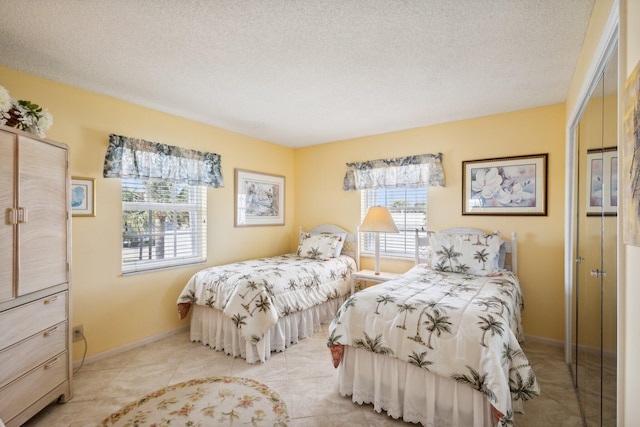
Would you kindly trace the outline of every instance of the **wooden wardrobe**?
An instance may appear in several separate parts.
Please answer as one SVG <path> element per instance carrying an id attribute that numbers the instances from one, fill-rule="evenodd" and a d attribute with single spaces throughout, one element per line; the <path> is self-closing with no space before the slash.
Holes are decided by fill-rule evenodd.
<path id="1" fill-rule="evenodd" d="M 0 126 L 0 206 L 3 218 L 0 227 L 0 419 L 9 427 L 19 426 L 53 401 L 65 402 L 72 397 L 72 374 L 70 336 L 70 231 L 71 227 L 69 153 L 67 145 L 43 139 L 9 127 Z"/>

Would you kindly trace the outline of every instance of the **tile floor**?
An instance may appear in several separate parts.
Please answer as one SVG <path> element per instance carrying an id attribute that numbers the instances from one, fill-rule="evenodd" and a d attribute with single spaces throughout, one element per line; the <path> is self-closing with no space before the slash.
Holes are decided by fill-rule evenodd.
<path id="1" fill-rule="evenodd" d="M 383 426 L 412 425 L 375 412 L 370 405 L 359 406 L 337 392 L 337 378 L 326 343 L 328 333 L 326 324 L 322 330 L 281 353 L 273 354 L 266 364 L 249 365 L 242 359 L 231 357 L 198 343 L 191 343 L 185 331 L 108 358 L 86 362 L 74 377 L 74 398 L 66 404 L 52 404 L 22 427 L 79 427 L 94 426 L 107 416 L 121 407 L 154 390 L 189 379 L 207 376 L 239 376 L 252 378 L 266 384 L 277 391 L 287 404 L 293 427 L 354 426 Z M 525 404 L 526 414 L 516 414 L 515 427 L 536 426 L 582 426 L 580 415 L 568 368 L 564 362 L 562 348 L 536 342 L 525 342 L 523 347 L 533 366 L 541 388 L 541 396 Z"/>

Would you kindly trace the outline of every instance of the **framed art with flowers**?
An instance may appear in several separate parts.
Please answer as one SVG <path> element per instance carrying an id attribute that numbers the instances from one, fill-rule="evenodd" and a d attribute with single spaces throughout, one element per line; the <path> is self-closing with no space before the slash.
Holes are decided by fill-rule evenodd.
<path id="1" fill-rule="evenodd" d="M 534 215 L 543 216 L 547 215 L 547 164 L 548 154 L 543 154 L 464 161 L 462 167 L 463 172 L 462 211 L 463 215 Z"/>

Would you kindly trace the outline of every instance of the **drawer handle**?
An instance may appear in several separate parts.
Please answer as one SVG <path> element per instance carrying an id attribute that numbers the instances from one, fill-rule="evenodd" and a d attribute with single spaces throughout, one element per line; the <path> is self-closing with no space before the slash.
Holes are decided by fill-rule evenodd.
<path id="1" fill-rule="evenodd" d="M 45 299 L 43 303 L 46 305 L 46 304 L 50 304 L 56 301 L 58 297 L 59 296 L 53 296 L 53 297 Z"/>
<path id="2" fill-rule="evenodd" d="M 59 358 L 55 358 L 55 359 L 48 362 L 44 365 L 44 369 L 49 369 L 59 362 Z"/>
<path id="3" fill-rule="evenodd" d="M 58 327 L 56 326 L 55 326 L 50 329 L 44 332 L 44 337 L 48 337 L 54 334 L 58 331 Z"/>
<path id="4" fill-rule="evenodd" d="M 27 223 L 28 221 L 27 213 L 27 209 L 24 207 L 18 207 L 18 223 Z"/>
<path id="5" fill-rule="evenodd" d="M 17 210 L 13 208 L 7 208 L 6 213 L 6 225 L 14 225 L 18 223 L 18 219 Z"/>

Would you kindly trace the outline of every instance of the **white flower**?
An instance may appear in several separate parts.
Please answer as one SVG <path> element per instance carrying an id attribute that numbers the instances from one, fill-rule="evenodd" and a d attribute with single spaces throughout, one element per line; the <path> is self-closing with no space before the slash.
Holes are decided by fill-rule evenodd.
<path id="1" fill-rule="evenodd" d="M 511 197 L 513 202 L 519 203 L 524 201 L 528 201 L 536 197 L 532 193 L 525 191 L 524 187 L 520 183 L 516 183 L 512 188 L 511 193 L 512 193 Z"/>
<path id="2" fill-rule="evenodd" d="M 43 109 L 43 110 L 38 121 L 38 126 L 39 128 L 43 133 L 47 131 L 53 124 L 53 116 L 45 109 Z"/>
<path id="3" fill-rule="evenodd" d="M 7 111 L 11 108 L 12 104 L 12 100 L 7 90 L 2 86 L 0 86 L 0 113 L 3 113 Z"/>
<path id="4" fill-rule="evenodd" d="M 24 130 L 44 138 L 46 131 L 50 128 L 53 123 L 53 116 L 45 109 L 36 104 L 34 104 L 29 101 L 11 99 L 11 105 L 10 109 L 14 115 L 17 122 L 13 126 L 19 129 Z M 11 117 L 7 111 L 0 115 L 0 124 L 5 124 Z"/>
<path id="5" fill-rule="evenodd" d="M 488 200 L 493 198 L 500 192 L 501 188 L 502 178 L 499 174 L 497 168 L 491 168 L 487 171 L 486 169 L 482 169 L 477 172 L 475 176 L 475 180 L 472 181 L 472 191 L 476 193 L 481 193 L 482 197 Z"/>
<path id="6" fill-rule="evenodd" d="M 511 203 L 513 200 L 512 201 L 512 196 L 509 192 L 502 188 L 500 188 L 500 190 L 495 194 L 495 198 L 497 202 L 503 205 L 507 205 Z"/>
<path id="7" fill-rule="evenodd" d="M 0 125 L 6 125 L 7 121 L 10 117 L 8 112 L 0 112 Z"/>

